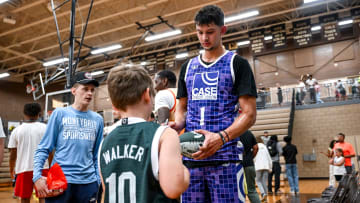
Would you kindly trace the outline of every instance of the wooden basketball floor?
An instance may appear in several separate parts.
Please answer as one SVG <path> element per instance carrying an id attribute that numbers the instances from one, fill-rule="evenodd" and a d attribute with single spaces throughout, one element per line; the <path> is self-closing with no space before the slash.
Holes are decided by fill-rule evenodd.
<path id="1" fill-rule="evenodd" d="M 314 179 L 316 180 L 300 180 L 299 185 L 300 191 L 300 195 L 296 196 L 290 195 L 289 193 L 290 189 L 286 183 L 284 188 L 283 186 L 281 189 L 285 193 L 279 196 L 271 195 L 268 198 L 268 202 L 271 203 L 306 203 L 306 200 L 312 198 L 316 197 L 320 197 L 321 192 L 328 186 L 328 180 L 324 179 L 320 180 Z M 14 199 L 12 196 L 13 192 L 13 188 L 9 187 L 0 187 L 0 202 L 3 203 L 16 203 L 21 201 L 18 199 Z M 33 198 L 32 197 L 31 203 L 39 202 Z M 248 199 L 247 202 L 249 202 Z"/>

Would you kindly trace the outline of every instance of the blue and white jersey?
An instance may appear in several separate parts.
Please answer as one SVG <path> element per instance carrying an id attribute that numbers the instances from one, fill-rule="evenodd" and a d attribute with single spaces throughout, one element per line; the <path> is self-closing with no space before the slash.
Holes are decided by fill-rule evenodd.
<path id="1" fill-rule="evenodd" d="M 186 122 L 186 131 L 190 131 L 199 129 L 203 129 L 212 132 L 217 133 L 227 128 L 233 123 L 237 113 L 236 105 L 239 97 L 234 94 L 233 87 L 235 76 L 233 68 L 233 61 L 235 57 L 234 52 L 227 51 L 214 62 L 208 65 L 204 64 L 200 59 L 200 55 L 190 60 L 188 64 L 185 76 L 185 81 L 187 89 L 188 100 Z M 243 147 L 239 138 L 237 138 L 227 143 L 218 151 L 213 156 L 200 161 L 210 161 L 214 160 L 221 161 L 225 161 L 229 160 L 233 161 L 242 160 Z"/>

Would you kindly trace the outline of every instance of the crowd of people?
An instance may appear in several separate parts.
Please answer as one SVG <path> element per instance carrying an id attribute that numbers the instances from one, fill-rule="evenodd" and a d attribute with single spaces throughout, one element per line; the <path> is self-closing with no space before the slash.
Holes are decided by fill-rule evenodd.
<path id="1" fill-rule="evenodd" d="M 256 121 L 256 99 L 257 95 L 254 77 L 249 64 L 245 59 L 234 53 L 226 50 L 222 45 L 222 37 L 226 31 L 224 24 L 224 14 L 218 6 L 209 5 L 199 10 L 194 19 L 198 38 L 205 52 L 183 64 L 177 81 L 175 74 L 168 70 L 157 72 L 154 82 L 142 66 L 118 66 L 111 69 L 107 79 L 109 96 L 118 120 L 104 132 L 103 117 L 89 109 L 96 88 L 100 85 L 89 73 L 83 72 L 76 73 L 71 87 L 74 103 L 70 106 L 54 109 L 46 125 L 38 121 L 41 109 L 39 104 L 33 103 L 24 105 L 24 122 L 12 132 L 8 146 L 11 152 L 10 159 L 10 170 L 12 177 L 16 178 L 15 195 L 21 198 L 22 202 L 29 202 L 34 187 L 41 202 L 98 202 L 102 199 L 106 202 L 177 202 L 180 197 L 182 202 L 245 202 L 246 194 L 251 202 L 267 201 L 268 194 L 281 194 L 280 185 L 280 157 L 284 156 L 286 164 L 286 171 L 291 193 L 295 195 L 299 193 L 298 175 L 296 162 L 297 148 L 291 142 L 291 136 L 284 137 L 286 145 L 282 146 L 277 136 L 264 131 L 264 136 L 256 137 L 248 130 Z M 192 158 L 182 157 L 180 152 L 179 133 L 193 131 L 204 135 L 205 139 L 199 151 L 193 154 Z M 331 164 L 340 168 L 343 164 L 346 171 L 350 170 L 348 158 L 354 155 L 344 141 L 345 135 L 342 134 L 335 145 L 335 155 L 331 154 L 332 159 Z M 53 190 L 48 188 L 47 175 L 49 168 L 56 163 L 61 166 L 67 182 L 67 189 Z M 312 102 L 317 102 L 317 82 L 310 75 L 301 88 L 308 86 Z M 282 103 L 282 89 L 278 86 L 279 105 Z M 260 198 L 256 188 L 256 183 L 260 191 Z M 174 89 L 177 82 L 178 90 Z M 273 189 L 273 175 L 275 184 Z"/>

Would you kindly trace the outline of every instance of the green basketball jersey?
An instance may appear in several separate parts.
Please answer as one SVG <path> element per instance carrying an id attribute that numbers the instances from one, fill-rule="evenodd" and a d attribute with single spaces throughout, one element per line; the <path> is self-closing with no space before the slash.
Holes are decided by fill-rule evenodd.
<path id="1" fill-rule="evenodd" d="M 149 122 L 139 118 L 128 118 L 120 120 L 116 123 L 117 127 L 109 133 L 109 134 L 103 141 L 100 147 L 99 156 L 99 164 L 103 181 L 105 185 L 105 202 L 114 203 L 136 203 L 167 202 L 177 202 L 166 197 L 160 187 L 158 180 L 158 145 L 160 137 L 165 128 L 155 123 Z"/>

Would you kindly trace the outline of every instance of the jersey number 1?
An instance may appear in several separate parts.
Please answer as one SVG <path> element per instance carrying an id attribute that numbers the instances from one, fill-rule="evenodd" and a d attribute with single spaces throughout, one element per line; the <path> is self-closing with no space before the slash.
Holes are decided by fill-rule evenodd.
<path id="1" fill-rule="evenodd" d="M 134 173 L 130 171 L 128 172 L 123 172 L 118 178 L 118 183 L 116 183 L 116 173 L 111 173 L 111 175 L 105 179 L 105 182 L 109 184 L 109 203 L 116 203 L 116 194 L 118 194 L 119 203 L 125 203 L 125 180 L 129 180 L 129 193 L 130 203 L 136 203 L 136 177 Z M 116 191 L 116 188 L 118 188 L 118 191 Z"/>

